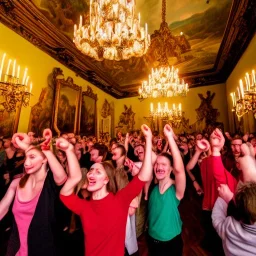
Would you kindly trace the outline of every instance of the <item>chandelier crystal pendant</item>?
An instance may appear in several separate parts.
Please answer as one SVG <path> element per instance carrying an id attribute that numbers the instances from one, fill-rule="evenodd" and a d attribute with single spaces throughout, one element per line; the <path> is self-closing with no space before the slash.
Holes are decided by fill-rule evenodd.
<path id="1" fill-rule="evenodd" d="M 239 83 L 239 87 L 237 87 L 237 95 L 235 91 L 230 94 L 232 99 L 232 111 L 235 112 L 239 120 L 243 116 L 251 111 L 252 111 L 254 115 L 255 120 L 256 118 L 256 79 L 255 72 L 253 69 L 251 74 L 250 76 L 247 72 L 244 78 L 245 83 L 245 87 L 242 79 L 240 79 Z"/>
<path id="2" fill-rule="evenodd" d="M 140 12 L 137 17 L 135 14 L 135 0 L 90 0 L 90 9 L 89 20 L 85 20 L 85 24 L 83 26 L 83 19 L 80 15 L 80 22 L 78 26 L 74 24 L 74 37 L 73 41 L 78 49 L 84 54 L 99 61 L 106 59 L 119 61 L 120 60 L 126 60 L 132 57 L 140 57 L 146 53 L 150 44 L 150 36 L 148 33 L 148 28 L 146 23 L 144 28 L 140 26 Z"/>
<path id="3" fill-rule="evenodd" d="M 174 127 L 178 127 L 182 120 L 183 114 L 181 106 L 181 102 L 177 107 L 174 103 L 171 109 L 169 109 L 168 104 L 166 101 L 163 105 L 159 102 L 158 101 L 157 107 L 155 110 L 152 102 L 150 105 L 150 117 L 152 117 L 154 119 L 160 118 L 161 119 L 168 120 L 168 122 L 172 124 Z"/>
<path id="4" fill-rule="evenodd" d="M 16 60 L 13 61 L 10 59 L 6 62 L 5 61 L 6 53 L 4 53 L 1 60 L 0 71 L 0 95 L 4 99 L 0 104 L 1 111 L 5 110 L 8 112 L 12 112 L 16 111 L 17 105 L 19 103 L 25 107 L 29 106 L 29 103 L 32 90 L 32 82 L 30 82 L 30 86 L 28 86 L 29 79 L 30 79 L 27 73 L 29 69 L 25 68 L 22 79 L 21 80 L 20 71 L 21 71 L 20 66 L 16 65 Z M 8 63 L 7 68 L 5 64 Z M 4 72 L 4 67 L 6 67 Z M 17 70 L 16 67 L 17 66 Z"/>
<path id="5" fill-rule="evenodd" d="M 179 78 L 178 69 L 169 66 L 168 61 L 166 50 L 168 46 L 167 42 L 171 42 L 174 41 L 174 37 L 171 32 L 165 20 L 166 12 L 166 0 L 162 0 L 162 22 L 158 31 L 155 31 L 155 34 L 151 37 L 156 37 L 163 42 L 161 46 L 162 47 L 159 51 L 161 55 L 159 60 L 160 64 L 158 68 L 155 69 L 153 68 L 148 80 L 142 82 L 142 86 L 138 90 L 140 99 L 150 98 L 165 97 L 182 96 L 186 96 L 188 91 L 188 84 L 184 82 L 184 80 Z M 183 33 L 181 33 L 180 37 L 184 37 Z"/>

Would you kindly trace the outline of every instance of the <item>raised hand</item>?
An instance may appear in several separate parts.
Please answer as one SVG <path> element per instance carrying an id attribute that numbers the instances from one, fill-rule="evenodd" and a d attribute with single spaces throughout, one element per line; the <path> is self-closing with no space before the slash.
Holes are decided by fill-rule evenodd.
<path id="1" fill-rule="evenodd" d="M 174 133 L 172 127 L 168 124 L 167 123 L 164 127 L 164 130 L 163 131 L 165 136 L 168 137 L 173 137 L 174 139 Z"/>
<path id="2" fill-rule="evenodd" d="M 208 141 L 209 140 L 203 139 L 201 140 L 197 140 L 196 145 L 196 149 L 202 152 L 208 151 L 210 147 L 210 145 Z"/>
<path id="3" fill-rule="evenodd" d="M 241 144 L 241 150 L 242 156 L 238 158 L 239 169 L 243 170 L 242 171 L 242 175 L 244 183 L 245 182 L 251 181 L 255 181 L 256 183 L 256 169 L 255 154 L 253 146 L 252 147 L 251 143 Z"/>
<path id="4" fill-rule="evenodd" d="M 147 125 L 144 124 L 141 126 L 141 130 L 143 134 L 146 139 L 152 139 L 152 134 L 151 130 Z"/>
<path id="5" fill-rule="evenodd" d="M 234 194 L 232 193 L 227 184 L 221 184 L 219 188 L 218 186 L 219 196 L 227 203 L 229 203 L 233 197 Z"/>
<path id="6" fill-rule="evenodd" d="M 212 132 L 212 133 L 210 137 L 211 145 L 214 153 L 215 152 L 221 152 L 219 151 L 223 148 L 225 141 L 225 139 L 221 131 L 217 128 Z"/>
<path id="7" fill-rule="evenodd" d="M 31 141 L 29 136 L 25 133 L 15 133 L 12 138 L 12 144 L 13 144 L 15 148 L 19 148 L 25 150 L 29 147 Z"/>
<path id="8" fill-rule="evenodd" d="M 44 150 L 49 150 L 50 148 L 50 144 L 52 137 L 52 133 L 50 129 L 48 128 L 46 129 L 44 129 L 43 134 L 43 138 L 45 139 L 41 144 L 41 149 Z"/>
<path id="9" fill-rule="evenodd" d="M 57 139 L 56 142 L 56 147 L 61 150 L 66 152 L 68 150 L 73 150 L 74 148 L 74 146 L 65 139 L 61 137 Z"/>

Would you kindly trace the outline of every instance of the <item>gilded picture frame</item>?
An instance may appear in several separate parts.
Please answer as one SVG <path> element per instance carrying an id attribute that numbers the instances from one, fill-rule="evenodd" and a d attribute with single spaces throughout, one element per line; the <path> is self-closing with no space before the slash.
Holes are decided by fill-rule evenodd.
<path id="1" fill-rule="evenodd" d="M 9 112 L 3 108 L 0 109 L 0 135 L 6 137 L 6 138 L 10 138 L 12 137 L 14 133 L 16 133 L 18 129 L 19 119 L 20 119 L 21 105 L 19 102 L 16 106 L 16 110 L 12 112 Z M 1 96 L 0 99 L 1 101 Z"/>
<path id="2" fill-rule="evenodd" d="M 79 134 L 80 113 L 81 109 L 81 103 L 80 105 L 82 91 L 82 87 L 74 84 L 72 78 L 68 77 L 66 80 L 62 79 L 56 79 L 56 90 L 55 94 L 54 115 L 54 119 L 53 126 L 58 135 L 62 133 L 70 133 Z"/>
<path id="3" fill-rule="evenodd" d="M 90 86 L 88 86 L 86 91 L 82 92 L 81 109 L 80 131 L 81 136 L 97 136 L 97 94 L 94 94 Z"/>

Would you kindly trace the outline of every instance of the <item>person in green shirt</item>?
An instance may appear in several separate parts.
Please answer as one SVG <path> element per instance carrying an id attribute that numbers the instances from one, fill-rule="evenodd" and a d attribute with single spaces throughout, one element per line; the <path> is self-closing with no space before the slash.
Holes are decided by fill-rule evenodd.
<path id="1" fill-rule="evenodd" d="M 180 152 L 174 139 L 174 134 L 172 128 L 167 124 L 164 128 L 164 133 L 168 141 L 171 155 L 167 153 L 163 153 L 157 156 L 157 159 L 154 167 L 154 171 L 158 184 L 153 189 L 149 198 L 149 213 L 148 220 L 149 224 L 148 235 L 149 256 L 163 256 L 167 255 L 178 256 L 182 256 L 183 242 L 181 237 L 182 223 L 178 209 L 178 206 L 184 194 L 186 181 L 184 167 Z M 169 176 L 172 172 L 175 176 L 175 181 Z"/>

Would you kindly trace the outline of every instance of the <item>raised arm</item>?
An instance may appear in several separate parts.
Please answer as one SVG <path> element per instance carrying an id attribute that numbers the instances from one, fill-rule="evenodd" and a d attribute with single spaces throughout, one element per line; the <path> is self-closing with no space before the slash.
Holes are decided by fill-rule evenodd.
<path id="1" fill-rule="evenodd" d="M 0 220 L 6 215 L 13 200 L 16 192 L 16 189 L 19 183 L 20 179 L 21 178 L 17 178 L 12 181 L 5 195 L 0 202 Z"/>
<path id="2" fill-rule="evenodd" d="M 228 172 L 226 170 L 222 162 L 221 156 L 220 152 L 224 145 L 225 139 L 221 131 L 217 128 L 216 128 L 211 135 L 210 140 L 211 140 L 212 154 L 213 158 L 212 159 L 213 174 L 216 182 L 216 189 L 222 184 L 227 184 L 233 193 L 235 191 L 237 183 L 236 179 Z"/>
<path id="3" fill-rule="evenodd" d="M 242 171 L 242 181 L 245 182 L 253 181 L 256 182 L 256 166 L 254 149 L 250 142 L 245 144 L 242 144 L 241 149 L 241 151 L 243 156 L 238 158 L 238 162 Z"/>
<path id="4" fill-rule="evenodd" d="M 41 145 L 42 150 L 46 157 L 48 161 L 49 166 L 53 174 L 53 176 L 54 180 L 57 185 L 61 185 L 66 181 L 67 177 L 67 175 L 64 169 L 53 153 L 50 149 L 50 144 L 52 137 L 52 133 L 50 129 L 45 129 L 43 133 L 43 136 L 45 140 Z"/>
<path id="5" fill-rule="evenodd" d="M 29 137 L 26 133 L 15 133 L 12 138 L 12 144 L 13 144 L 15 148 L 19 148 L 25 151 L 29 148 L 31 141 Z"/>
<path id="6" fill-rule="evenodd" d="M 60 192 L 60 194 L 65 195 L 63 196 L 68 196 L 73 193 L 75 186 L 78 184 L 82 177 L 82 175 L 79 163 L 77 157 L 76 157 L 73 145 L 63 138 L 59 138 L 58 140 L 57 138 L 56 146 L 60 149 L 64 151 L 65 151 L 67 158 L 68 163 L 69 173 L 67 180 Z"/>
<path id="7" fill-rule="evenodd" d="M 183 198 L 185 190 L 186 184 L 186 180 L 184 167 L 181 155 L 177 145 L 174 139 L 174 134 L 172 129 L 170 125 L 166 124 L 164 128 L 164 133 L 168 141 L 170 150 L 173 158 L 173 171 L 175 176 L 176 196 L 180 201 Z"/>
<path id="8" fill-rule="evenodd" d="M 151 180 L 152 174 L 152 168 L 153 170 L 152 161 L 152 133 L 150 129 L 147 125 L 145 125 L 145 124 L 141 126 L 141 130 L 146 140 L 145 150 L 145 154 L 142 166 L 138 175 L 139 179 L 146 182 Z"/>

